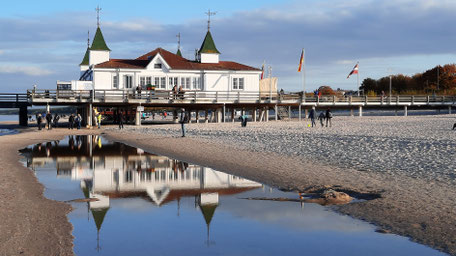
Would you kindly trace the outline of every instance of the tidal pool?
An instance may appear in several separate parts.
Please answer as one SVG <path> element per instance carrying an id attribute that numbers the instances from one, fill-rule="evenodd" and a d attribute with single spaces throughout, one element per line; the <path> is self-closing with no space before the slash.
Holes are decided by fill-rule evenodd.
<path id="1" fill-rule="evenodd" d="M 247 200 L 242 198 L 273 198 L 284 197 L 292 199 L 300 198 L 297 193 L 283 192 L 256 182 L 208 168 L 149 153 L 120 143 L 107 141 L 102 137 L 89 135 L 85 136 L 69 136 L 63 140 L 32 145 L 20 151 L 25 157 L 24 162 L 36 175 L 39 181 L 46 187 L 45 196 L 51 199 L 70 202 L 74 209 L 68 216 L 74 228 L 74 252 L 78 255 L 309 255 L 444 255 L 439 252 L 423 245 L 412 242 L 407 238 L 391 234 L 375 233 L 375 226 L 334 212 L 323 206 L 309 203 Z"/>

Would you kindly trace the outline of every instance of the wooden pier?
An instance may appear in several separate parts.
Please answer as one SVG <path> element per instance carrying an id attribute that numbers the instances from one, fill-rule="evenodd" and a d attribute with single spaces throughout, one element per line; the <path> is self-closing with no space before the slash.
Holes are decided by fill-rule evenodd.
<path id="1" fill-rule="evenodd" d="M 273 109 L 275 114 L 274 120 L 278 120 L 279 116 L 286 116 L 291 117 L 291 109 L 298 109 L 299 119 L 301 119 L 302 108 L 306 111 L 312 107 L 319 108 L 348 109 L 352 110 L 357 109 L 361 117 L 363 108 L 387 108 L 391 109 L 403 108 L 406 116 L 408 107 L 418 107 L 425 106 L 439 108 L 447 108 L 450 114 L 452 106 L 456 105 L 456 96 L 433 96 L 429 95 L 417 96 L 398 95 L 389 97 L 375 96 L 304 96 L 298 93 L 289 93 L 285 94 L 271 93 L 231 92 L 187 91 L 180 93 L 174 93 L 170 91 L 144 91 L 140 93 L 131 91 L 109 90 L 82 90 L 78 91 L 68 90 L 28 90 L 26 94 L 0 94 L 0 107 L 8 108 L 12 107 L 20 108 L 20 125 L 26 125 L 27 119 L 27 106 L 77 106 L 83 116 L 83 120 L 89 120 L 87 124 L 91 125 L 92 107 L 108 107 L 135 110 L 139 107 L 153 107 L 175 109 L 184 108 L 188 111 L 195 112 L 205 111 L 205 118 L 208 119 L 208 112 L 212 112 L 210 120 L 214 122 L 225 122 L 227 118 L 226 113 L 230 113 L 229 121 L 234 121 L 234 114 L 236 110 L 252 112 L 252 121 L 269 121 L 269 109 Z M 139 124 L 139 115 L 137 115 L 137 124 Z"/>

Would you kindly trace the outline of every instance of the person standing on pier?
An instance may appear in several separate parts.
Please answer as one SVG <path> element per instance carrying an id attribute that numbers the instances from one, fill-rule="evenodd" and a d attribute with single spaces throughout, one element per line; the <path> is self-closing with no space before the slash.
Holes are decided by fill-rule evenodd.
<path id="1" fill-rule="evenodd" d="M 309 117 L 311 120 L 311 125 L 312 127 L 316 126 L 315 117 L 316 119 L 316 112 L 314 107 L 312 107 L 311 111 L 310 109 Z"/>
<path id="2" fill-rule="evenodd" d="M 332 125 L 331 121 L 332 117 L 332 113 L 330 109 L 328 108 L 326 111 L 325 118 L 326 116 L 326 127 L 328 127 L 328 123 L 329 123 L 329 127 L 333 126 Z"/>
<path id="3" fill-rule="evenodd" d="M 47 112 L 46 116 L 45 116 L 47 124 L 48 131 L 49 130 L 53 129 L 52 128 L 52 116 L 50 112 Z"/>
<path id="4" fill-rule="evenodd" d="M 53 121 L 55 129 L 56 127 L 57 129 L 59 118 L 60 120 L 60 117 L 57 113 L 56 115 L 55 113 Z"/>

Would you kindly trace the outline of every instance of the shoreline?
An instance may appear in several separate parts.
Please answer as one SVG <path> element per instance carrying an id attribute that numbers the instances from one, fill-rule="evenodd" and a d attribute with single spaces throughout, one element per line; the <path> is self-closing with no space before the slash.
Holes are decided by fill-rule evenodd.
<path id="1" fill-rule="evenodd" d="M 66 135 L 77 134 L 101 134 L 108 139 L 141 148 L 146 151 L 206 166 L 279 188 L 309 192 L 327 188 L 358 193 L 380 194 L 381 198 L 345 205 L 331 206 L 335 211 L 375 224 L 381 229 L 410 238 L 414 241 L 451 254 L 456 255 L 456 245 L 454 239 L 456 232 L 452 227 L 456 221 L 454 197 L 456 196 L 455 190 L 449 183 L 440 181 L 430 182 L 426 180 L 396 173 L 384 173 L 325 164 L 296 154 L 281 154 L 270 149 L 251 150 L 259 145 L 248 148 L 212 138 L 204 133 L 204 129 L 217 130 L 216 126 L 225 129 L 237 131 L 241 129 L 239 124 L 189 124 L 190 137 L 180 138 L 178 125 L 164 125 L 159 128 L 152 126 L 145 129 L 157 130 L 155 134 L 146 133 L 134 127 L 129 127 L 121 133 L 111 125 L 103 129 L 71 131 L 62 128 L 39 132 L 32 128 L 23 129 L 20 134 L 0 136 L 0 143 L 6 147 L 7 154 L 0 155 L 0 178 L 4 186 L 0 187 L 1 198 L 3 205 L 8 204 L 0 212 L 2 226 L 21 233 L 21 224 L 25 218 L 29 223 L 29 228 L 37 220 L 40 224 L 40 230 L 32 229 L 19 236 L 0 234 L 1 245 L 0 252 L 8 254 L 18 254 L 22 249 L 31 254 L 42 252 L 50 254 L 72 255 L 72 227 L 66 216 L 70 209 L 68 204 L 45 199 L 43 195 L 43 188 L 30 170 L 20 164 L 18 150 L 36 142 L 60 139 Z M 26 204 L 32 206 L 33 211 L 27 211 L 28 215 L 12 216 L 10 208 L 17 209 Z M 41 236 L 34 243 L 30 243 L 30 234 L 35 234 L 43 232 L 48 236 Z M 261 124 L 256 123 L 254 128 L 274 126 L 274 122 Z M 192 135 L 192 130 L 203 129 L 200 136 Z M 20 168 L 20 172 L 8 173 L 8 167 L 15 170 Z M 11 194 L 5 193 L 16 185 L 15 193 Z M 299 122 L 283 122 L 292 126 Z M 14 185 L 13 180 L 25 181 Z M 164 136 L 160 129 L 168 130 Z M 6 226 L 5 221 L 12 224 Z M 19 197 L 14 194 L 24 194 Z"/>

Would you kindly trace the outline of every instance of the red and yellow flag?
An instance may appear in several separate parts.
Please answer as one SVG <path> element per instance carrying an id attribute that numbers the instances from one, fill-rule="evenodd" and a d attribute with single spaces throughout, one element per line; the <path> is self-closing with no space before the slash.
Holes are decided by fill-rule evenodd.
<path id="1" fill-rule="evenodd" d="M 304 59 L 304 50 L 303 48 L 301 55 L 299 63 L 298 72 L 301 72 L 302 66 Z"/>

